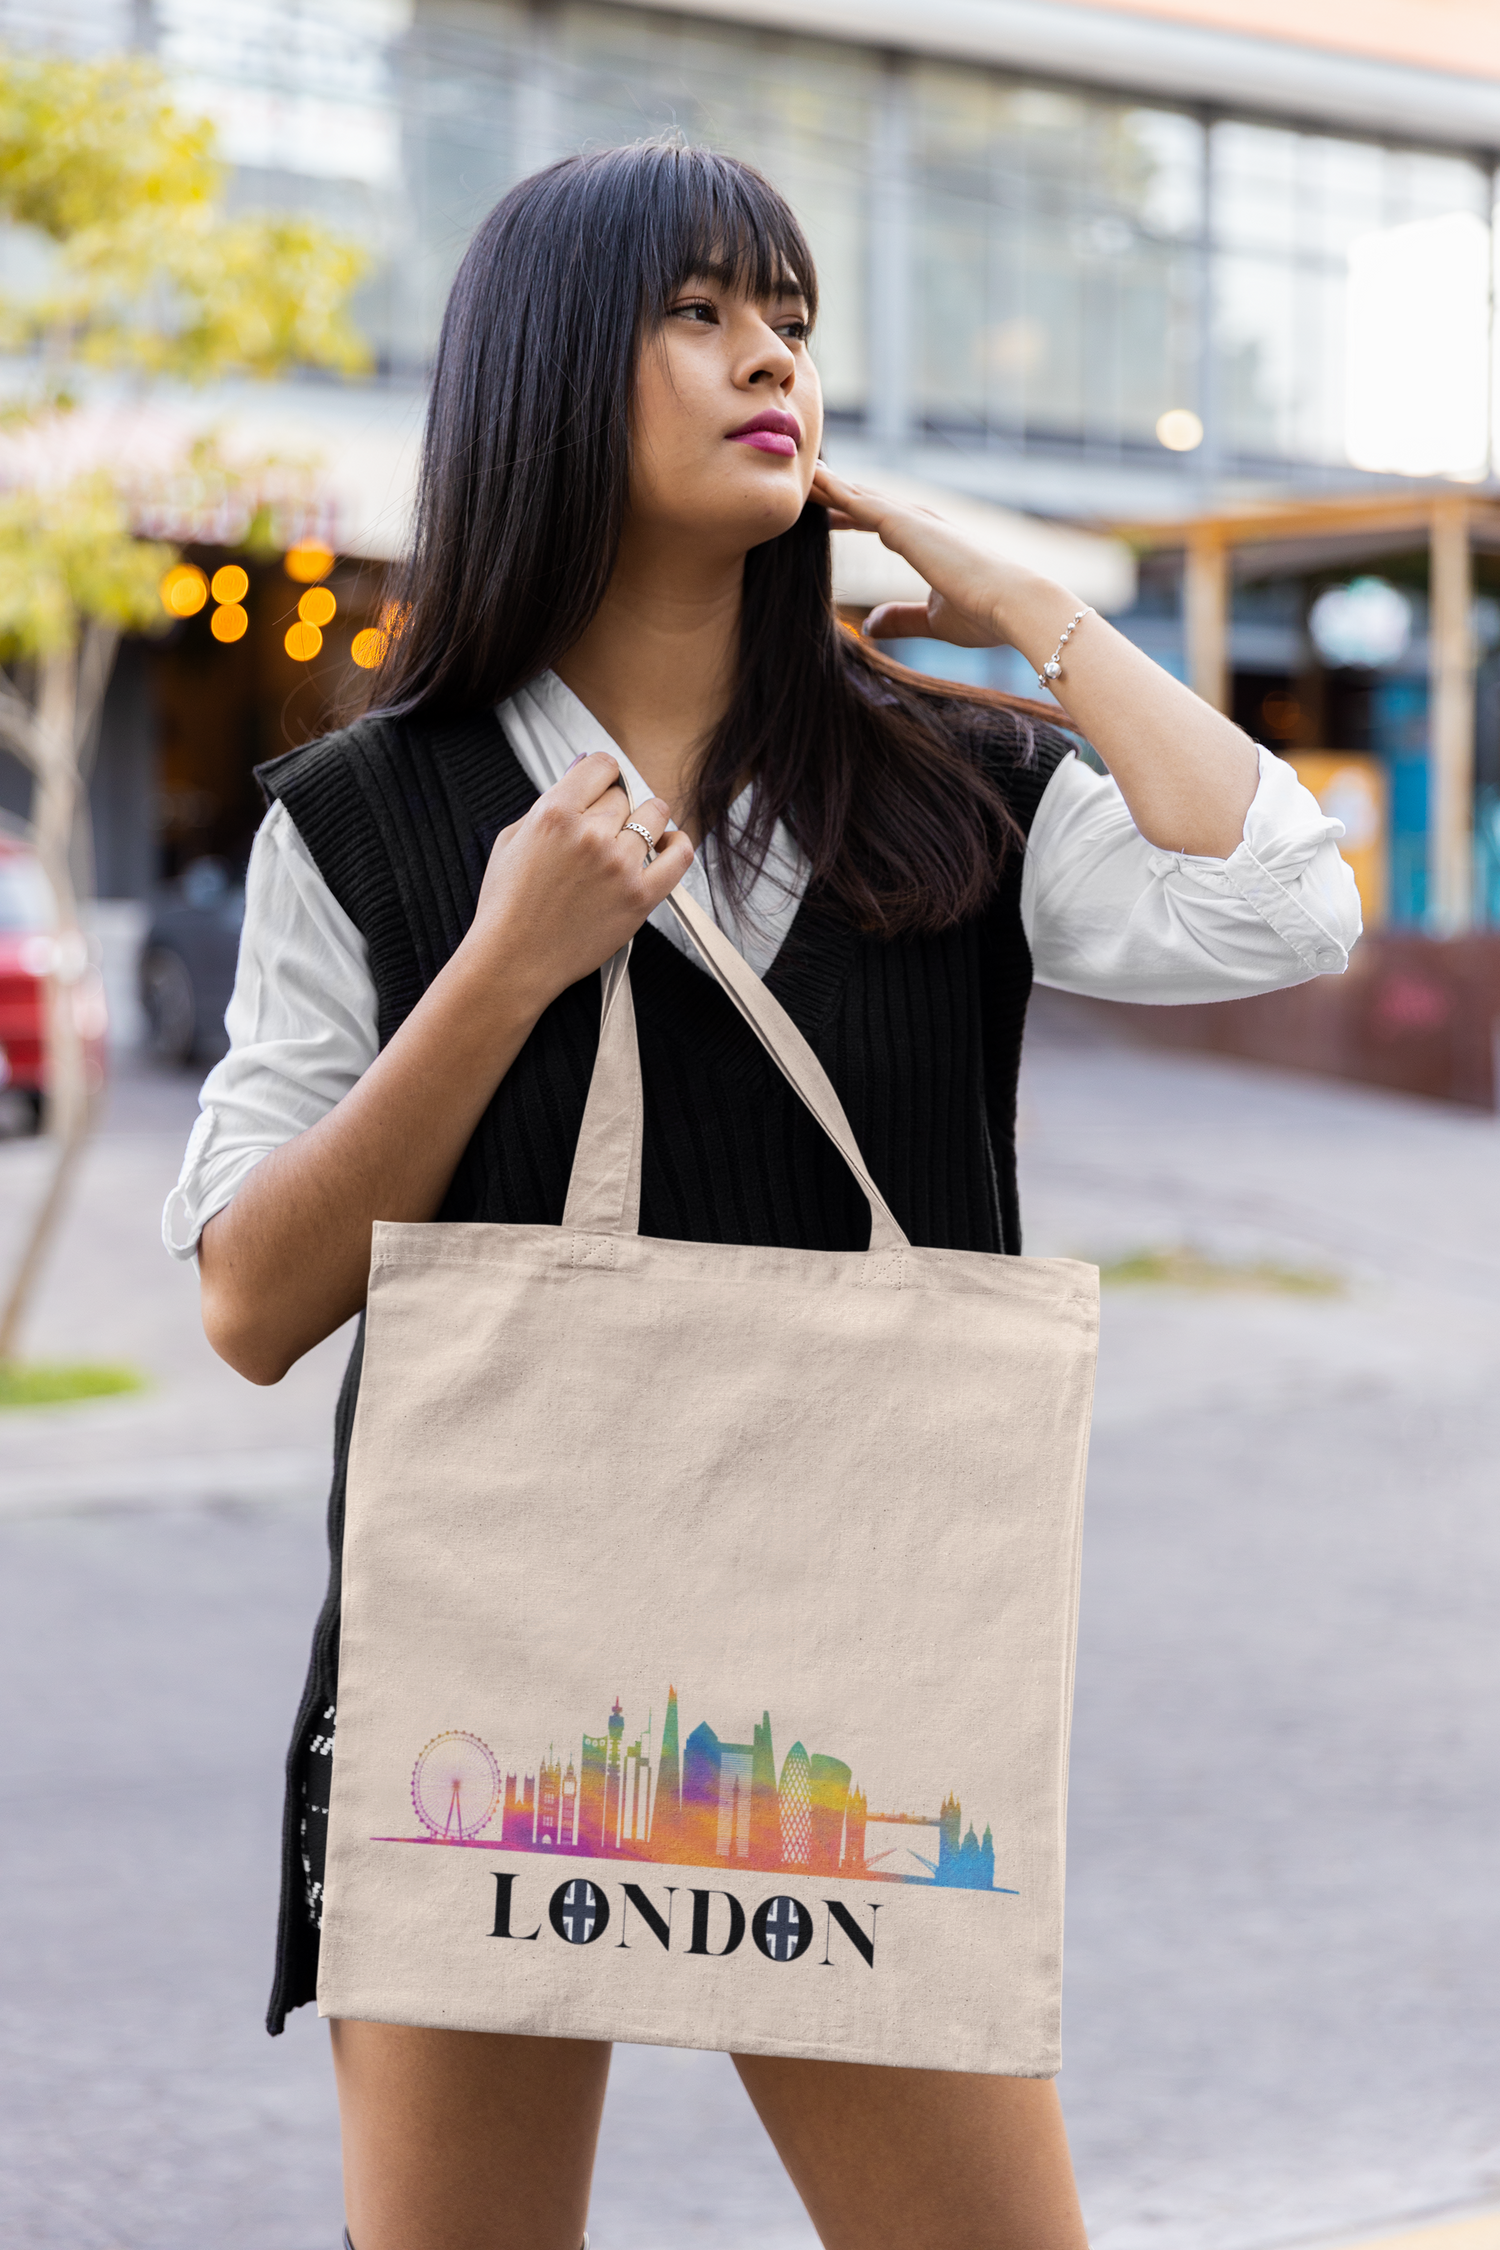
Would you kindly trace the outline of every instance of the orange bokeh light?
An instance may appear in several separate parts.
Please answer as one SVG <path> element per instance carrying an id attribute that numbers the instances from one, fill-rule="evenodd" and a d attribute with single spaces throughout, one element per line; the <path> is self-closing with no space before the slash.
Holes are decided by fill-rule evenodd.
<path id="1" fill-rule="evenodd" d="M 389 634 L 378 628 L 366 628 L 357 633 L 353 639 L 350 652 L 353 662 L 362 669 L 375 669 L 383 662 L 389 645 Z"/>
<path id="2" fill-rule="evenodd" d="M 192 564 L 180 564 L 167 572 L 160 584 L 160 594 L 164 605 L 174 616 L 185 617 L 195 615 L 204 607 L 208 597 L 208 582 L 203 572 Z"/>
<path id="3" fill-rule="evenodd" d="M 291 626 L 285 634 L 284 643 L 287 654 L 296 662 L 309 662 L 319 654 L 323 641 L 322 633 L 316 626 L 300 621 Z"/>
<path id="4" fill-rule="evenodd" d="M 333 552 L 321 543 L 313 541 L 301 541 L 289 548 L 284 557 L 284 567 L 288 576 L 300 583 L 312 583 L 324 577 L 332 569 L 335 559 Z"/>
<path id="5" fill-rule="evenodd" d="M 215 601 L 222 604 L 240 604 L 249 588 L 249 577 L 245 569 L 238 565 L 225 565 L 215 572 L 211 581 L 211 592 Z"/>
<path id="6" fill-rule="evenodd" d="M 335 615 L 337 606 L 335 596 L 327 586 L 317 585 L 309 588 L 299 599 L 298 614 L 303 623 L 314 628 L 321 628 L 330 623 Z"/>
<path id="7" fill-rule="evenodd" d="M 215 610 L 210 621 L 210 629 L 214 638 L 221 643 L 233 643 L 242 638 L 248 629 L 249 619 L 246 611 L 239 603 L 225 603 Z"/>

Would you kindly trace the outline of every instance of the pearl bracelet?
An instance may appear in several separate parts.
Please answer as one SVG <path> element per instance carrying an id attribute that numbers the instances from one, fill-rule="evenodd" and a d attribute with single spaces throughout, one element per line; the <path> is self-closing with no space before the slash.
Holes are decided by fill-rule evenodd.
<path id="1" fill-rule="evenodd" d="M 1053 653 L 1037 675 L 1039 686 L 1045 690 L 1050 688 L 1054 682 L 1061 678 L 1063 673 L 1062 652 L 1082 619 L 1091 612 L 1089 605 L 1085 605 L 1073 617 L 1063 632 Z"/>

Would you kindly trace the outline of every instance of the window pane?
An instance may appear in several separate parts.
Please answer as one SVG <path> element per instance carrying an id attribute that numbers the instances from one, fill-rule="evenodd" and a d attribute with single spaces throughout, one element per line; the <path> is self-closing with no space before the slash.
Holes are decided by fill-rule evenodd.
<path id="1" fill-rule="evenodd" d="M 1295 304 L 1292 267 L 1286 263 L 1243 256 L 1220 256 L 1214 274 L 1215 343 L 1218 368 L 1218 406 L 1225 443 L 1233 453 L 1258 458 L 1284 457 L 1289 451 L 1296 415 L 1297 373 L 1293 345 Z"/>
<path id="2" fill-rule="evenodd" d="M 1018 261 L 1023 175 L 991 141 L 995 90 L 981 74 L 919 71 L 913 87 L 913 149 L 917 308 L 914 382 L 919 411 L 945 424 L 983 423 L 990 400 L 1002 426 L 1020 426 L 1030 363 L 1047 348 L 1042 328 L 1026 311 Z"/>
<path id="3" fill-rule="evenodd" d="M 250 0 L 229 11 L 206 12 L 190 0 L 155 0 L 153 15 L 157 53 L 184 108 L 210 116 L 218 128 L 221 153 L 234 168 L 228 197 L 233 208 L 286 209 L 312 214 L 332 228 L 356 238 L 372 252 L 377 268 L 358 293 L 355 315 L 379 354 L 389 360 L 400 327 L 396 267 L 405 229 L 402 195 L 402 138 L 396 48 L 407 17 L 402 0 Z"/>
<path id="4" fill-rule="evenodd" d="M 1346 457 L 1347 289 L 1343 273 L 1304 268 L 1297 277 L 1298 386 L 1290 451 L 1294 458 L 1333 462 Z"/>
<path id="5" fill-rule="evenodd" d="M 1115 276 L 1118 335 L 1117 413 L 1121 437 L 1132 442 L 1154 442 L 1157 421 L 1169 408 L 1199 408 L 1199 284 L 1195 257 L 1143 242 Z"/>
<path id="6" fill-rule="evenodd" d="M 526 111 L 538 101 L 536 61 L 528 46 L 520 13 L 492 6 L 477 29 L 472 19 L 451 22 L 427 13 L 408 42 L 403 73 L 405 174 L 409 201 L 409 235 L 398 267 L 403 319 L 395 355 L 400 365 L 420 369 L 434 352 L 452 277 L 476 225 L 528 167 L 528 152 L 521 138 Z"/>
<path id="7" fill-rule="evenodd" d="M 224 154 L 234 163 L 285 174 L 390 184 L 396 176 L 399 152 L 391 45 L 403 26 L 404 10 L 393 0 L 252 0 L 212 17 L 186 0 L 157 0 L 153 10 L 157 49 L 185 106 L 202 107 L 219 125 Z"/>
<path id="8" fill-rule="evenodd" d="M 1385 222 L 1389 182 L 1389 157 L 1383 148 L 1369 144 L 1307 136 L 1303 139 L 1300 172 L 1299 202 L 1303 217 L 1303 250 L 1310 255 L 1324 255 L 1342 259 L 1352 239 Z"/>
<path id="9" fill-rule="evenodd" d="M 1271 249 L 1291 254 L 1302 239 L 1302 217 L 1298 205 L 1298 138 L 1295 133 L 1231 122 L 1217 125 L 1212 132 L 1213 185 L 1212 190 L 1213 231 L 1217 241 L 1228 248 Z"/>
<path id="10" fill-rule="evenodd" d="M 956 196 L 925 197 L 915 230 L 919 295 L 914 381 L 922 413 L 946 425 L 983 424 L 990 408 L 1000 426 L 1019 427 L 1023 421 L 1027 378 L 1034 364 L 1046 357 L 1046 335 L 1039 321 L 1023 311 L 1019 275 L 1006 276 L 998 256 L 992 285 L 988 264 L 992 244 L 982 205 Z"/>
<path id="11" fill-rule="evenodd" d="M 1233 257 L 1220 260 L 1215 277 L 1220 415 L 1228 453 L 1256 461 L 1339 459 L 1343 426 L 1343 284 L 1340 276 L 1279 260 Z"/>
<path id="12" fill-rule="evenodd" d="M 1486 217 L 1488 196 L 1486 176 L 1479 166 L 1463 159 L 1423 152 L 1392 152 L 1390 160 L 1399 208 L 1390 210 L 1390 220 L 1440 216 L 1459 210 Z"/>
<path id="13" fill-rule="evenodd" d="M 1136 183 L 1137 214 L 1143 228 L 1159 237 L 1194 238 L 1201 232 L 1204 141 L 1202 129 L 1194 119 L 1173 112 L 1142 110 L 1129 111 L 1123 122 L 1124 135 L 1138 149 L 1143 168 Z"/>
<path id="14" fill-rule="evenodd" d="M 1465 160 L 1310 134 L 1279 132 L 1230 122 L 1212 132 L 1215 340 L 1222 433 L 1229 454 L 1261 460 L 1306 460 L 1415 474 L 1476 474 L 1485 458 L 1490 244 L 1482 170 Z"/>
<path id="15" fill-rule="evenodd" d="M 982 425 L 1060 440 L 1149 441 L 1164 409 L 1195 403 L 1196 300 L 1191 239 L 1200 224 L 1201 130 L 1191 119 L 931 65 L 913 73 L 918 320 L 917 395 L 923 417 L 948 426 Z"/>

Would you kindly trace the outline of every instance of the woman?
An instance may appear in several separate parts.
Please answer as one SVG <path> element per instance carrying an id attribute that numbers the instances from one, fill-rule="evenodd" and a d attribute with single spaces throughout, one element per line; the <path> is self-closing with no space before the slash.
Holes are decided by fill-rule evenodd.
<path id="1" fill-rule="evenodd" d="M 167 1222 L 170 1247 L 200 1259 L 206 1332 L 232 1366 L 267 1384 L 362 1307 L 374 1219 L 559 1222 L 598 1030 L 598 967 L 629 938 L 648 1105 L 641 1231 L 662 1236 L 860 1250 L 869 1214 L 853 1181 L 684 944 L 663 901 L 684 882 L 737 942 L 820 1052 L 885 1195 L 914 1241 L 1015 1252 L 1015 1075 L 1032 968 L 1054 985 L 1142 999 L 1198 1001 L 1342 969 L 1359 917 L 1330 823 L 1291 775 L 1051 581 L 978 552 L 939 520 L 844 482 L 821 463 L 813 263 L 792 215 L 758 174 L 708 153 L 659 144 L 566 161 L 515 189 L 478 232 L 453 290 L 436 369 L 414 543 L 374 717 L 265 769 L 271 810 L 254 849 L 228 1059 L 214 1071 Z M 358 2250 L 577 2250 L 609 2058 L 607 2045 L 334 2023 L 350 2232 Z M 913 2243 L 1074 2250 L 1085 2240 L 1051 2083 L 741 2057 L 739 2071 L 826 2244 L 849 2250 Z M 1107 781 L 1080 764 L 1041 708 L 921 680 L 838 627 L 830 602 L 829 524 L 875 532 L 933 586 L 928 604 L 878 610 L 868 632 L 1020 646 L 1111 770 Z M 341 1484 L 360 1356 L 356 1347 L 338 1418 L 332 1580 L 290 1757 L 283 1927 L 271 2029 L 313 1992 L 336 1675 Z M 637 1443 L 663 1402 L 641 1398 Z"/>

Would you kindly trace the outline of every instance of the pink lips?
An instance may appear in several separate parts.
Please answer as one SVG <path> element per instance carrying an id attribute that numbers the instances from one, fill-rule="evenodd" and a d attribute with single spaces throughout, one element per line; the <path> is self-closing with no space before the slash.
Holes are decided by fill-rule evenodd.
<path id="1" fill-rule="evenodd" d="M 728 435 L 730 440 L 751 446 L 758 450 L 792 458 L 797 453 L 801 438 L 801 426 L 791 414 L 767 409 Z"/>

